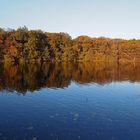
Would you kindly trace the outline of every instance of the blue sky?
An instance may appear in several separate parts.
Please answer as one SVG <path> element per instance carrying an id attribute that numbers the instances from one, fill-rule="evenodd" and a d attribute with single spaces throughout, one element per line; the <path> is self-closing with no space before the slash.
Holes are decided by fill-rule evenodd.
<path id="1" fill-rule="evenodd" d="M 69 33 L 73 37 L 80 35 L 87 35 L 93 37 L 97 37 L 102 36 L 114 38 L 140 38 L 140 0 L 0 0 L 0 27 L 4 28 L 5 27 L 15 28 L 26 25 L 30 29 L 41 29 L 48 32 L 65 32 Z"/>

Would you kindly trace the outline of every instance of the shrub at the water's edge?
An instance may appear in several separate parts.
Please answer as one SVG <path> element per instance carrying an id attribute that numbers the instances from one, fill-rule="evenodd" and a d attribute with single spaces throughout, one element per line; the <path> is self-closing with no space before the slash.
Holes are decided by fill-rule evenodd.
<path id="1" fill-rule="evenodd" d="M 68 63 L 64 62 L 66 63 L 49 63 L 23 64 L 23 63 L 19 65 L 9 65 L 5 63 L 0 65 L 0 91 L 7 90 L 12 91 L 16 91 L 19 93 L 25 93 L 28 91 L 32 91 L 39 90 L 42 88 L 65 88 L 69 86 L 71 82 L 72 81 L 73 81 L 79 84 L 83 84 L 94 83 L 102 85 L 111 83 L 112 82 L 120 82 L 124 81 L 139 82 L 140 80 L 140 64 L 129 63 L 127 64 L 110 63 L 98 62 L 94 63 L 89 62 L 83 63 L 84 62 L 78 63 L 74 62 L 72 63 Z"/>
<path id="2" fill-rule="evenodd" d="M 132 61 L 130 62 L 140 61 L 140 40 L 136 40 L 112 39 L 102 37 L 98 38 L 93 38 L 86 36 L 80 36 L 75 39 L 73 39 L 66 33 L 52 33 L 44 32 L 40 30 L 29 30 L 25 27 L 21 28 L 16 29 L 18 30 L 10 30 L 6 31 L 2 29 L 0 29 L 0 60 L 6 62 L 12 62 L 16 63 L 23 62 L 30 62 L 63 61 L 114 61 L 123 62 Z"/>

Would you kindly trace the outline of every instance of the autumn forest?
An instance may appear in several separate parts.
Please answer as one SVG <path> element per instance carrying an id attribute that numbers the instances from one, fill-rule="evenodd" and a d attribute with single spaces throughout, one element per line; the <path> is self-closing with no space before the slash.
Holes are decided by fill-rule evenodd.
<path id="1" fill-rule="evenodd" d="M 23 62 L 36 62 L 59 61 L 116 61 L 120 62 L 131 61 L 131 62 L 136 61 L 140 61 L 140 40 L 136 40 L 134 39 L 130 40 L 118 39 L 112 39 L 103 37 L 97 38 L 93 38 L 86 36 L 80 36 L 74 39 L 70 38 L 72 37 L 66 33 L 52 33 L 44 32 L 40 30 L 30 30 L 29 31 L 27 27 L 22 27 L 15 30 L 11 29 L 9 30 L 5 30 L 1 28 L 0 29 L 0 60 L 4 62 L 12 62 L 16 63 Z"/>

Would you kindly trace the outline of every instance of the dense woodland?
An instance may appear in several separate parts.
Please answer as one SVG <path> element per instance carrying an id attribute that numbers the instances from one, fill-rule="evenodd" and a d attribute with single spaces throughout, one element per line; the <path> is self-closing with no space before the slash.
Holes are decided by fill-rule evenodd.
<path id="1" fill-rule="evenodd" d="M 11 30 L 13 29 L 5 30 L 1 28 L 0 29 L 0 60 L 6 62 L 16 62 L 14 63 L 23 62 L 33 62 L 62 61 L 117 61 L 121 62 L 130 61 L 140 61 L 140 40 L 135 40 L 111 39 L 102 37 L 98 38 L 93 38 L 86 36 L 80 36 L 74 39 L 73 39 L 66 33 L 52 33 L 44 32 L 40 30 L 30 30 L 29 31 L 27 27 L 21 27 L 23 28 L 19 28 L 16 30 Z"/>

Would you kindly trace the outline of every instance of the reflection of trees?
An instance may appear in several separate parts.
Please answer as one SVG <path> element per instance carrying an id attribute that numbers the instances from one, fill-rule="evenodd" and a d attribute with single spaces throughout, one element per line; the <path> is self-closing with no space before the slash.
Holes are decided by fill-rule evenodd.
<path id="1" fill-rule="evenodd" d="M 53 88 L 61 88 L 66 87 L 70 84 L 71 80 L 73 80 L 80 84 L 84 84 L 93 82 L 96 83 L 101 84 L 105 84 L 109 83 L 113 81 L 124 81 L 128 80 L 132 82 L 139 81 L 140 81 L 140 74 L 139 76 L 140 68 L 140 64 L 131 64 L 133 63 L 125 64 L 109 63 L 97 62 L 95 63 L 88 62 L 84 63 L 51 63 L 45 64 L 47 63 L 39 64 L 29 64 L 15 65 L 11 65 L 1 64 L 0 67 L 0 90 L 16 90 L 16 91 L 25 93 L 29 90 L 30 91 L 39 90 L 39 89 L 44 87 Z"/>

